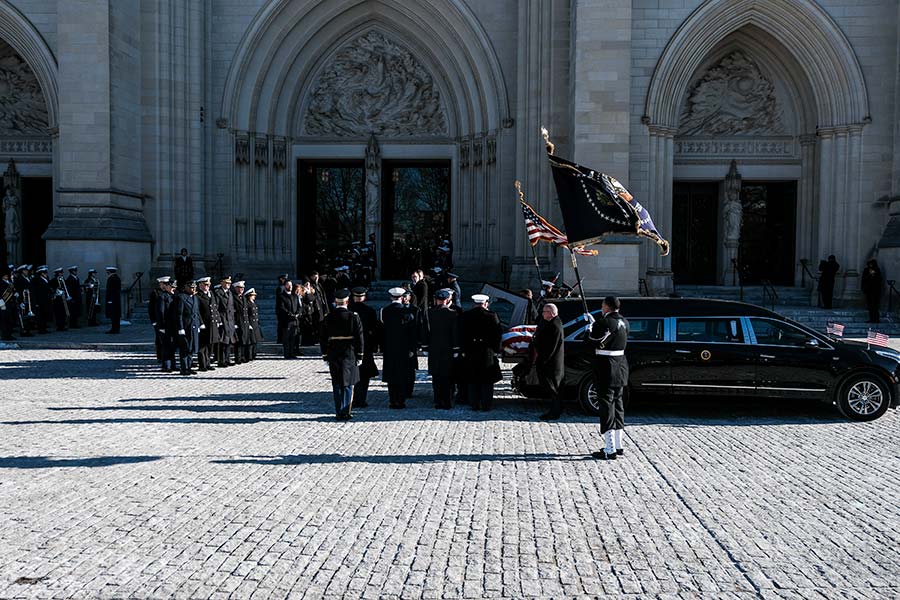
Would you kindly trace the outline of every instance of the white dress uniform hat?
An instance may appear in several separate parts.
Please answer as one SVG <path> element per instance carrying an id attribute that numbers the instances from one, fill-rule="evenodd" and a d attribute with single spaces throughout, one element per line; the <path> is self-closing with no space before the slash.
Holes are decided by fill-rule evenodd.
<path id="1" fill-rule="evenodd" d="M 200 278 L 195 281 L 199 284 L 204 283 L 211 283 L 211 277 L 207 276 L 206 277 Z"/>
<path id="2" fill-rule="evenodd" d="M 40 265 L 35 271 L 36 273 L 47 272 L 49 271 L 48 267 L 45 265 Z"/>
<path id="3" fill-rule="evenodd" d="M 407 291 L 407 290 L 401 287 L 393 287 L 388 290 L 389 295 L 394 298 L 399 298 L 403 296 Z"/>
<path id="4" fill-rule="evenodd" d="M 107 266 L 106 265 L 105 270 L 110 272 L 114 272 L 118 271 L 117 267 L 113 266 Z"/>
<path id="5" fill-rule="evenodd" d="M 251 287 L 245 291 L 243 295 L 245 296 L 256 295 L 256 293 L 255 288 L 253 288 Z"/>
<path id="6" fill-rule="evenodd" d="M 236 288 L 240 287 L 241 288 L 245 287 L 245 281 L 241 280 L 243 281 L 237 281 L 232 284 L 232 286 Z"/>
<path id="7" fill-rule="evenodd" d="M 78 266 L 77 265 L 73 265 L 69 267 L 68 266 L 68 271 L 71 271 L 78 270 Z"/>
<path id="8" fill-rule="evenodd" d="M 548 287 L 553 287 L 555 284 L 553 282 L 545 280 L 542 280 L 542 285 Z"/>
<path id="9" fill-rule="evenodd" d="M 476 294 L 472 296 L 471 295 L 472 300 L 476 303 L 480 304 L 486 302 L 490 300 L 490 296 L 483 294 Z"/>
<path id="10" fill-rule="evenodd" d="M 157 282 L 162 283 L 168 283 L 172 280 L 170 276 L 164 276 L 162 277 L 157 278 Z"/>

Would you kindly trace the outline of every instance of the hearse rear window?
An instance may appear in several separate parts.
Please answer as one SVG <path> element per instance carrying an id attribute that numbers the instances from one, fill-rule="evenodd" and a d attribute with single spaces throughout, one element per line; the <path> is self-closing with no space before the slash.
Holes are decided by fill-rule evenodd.
<path id="1" fill-rule="evenodd" d="M 744 339 L 739 319 L 735 318 L 678 318 L 676 324 L 676 341 L 681 342 L 728 343 L 743 343 Z"/>
<path id="2" fill-rule="evenodd" d="M 664 340 L 664 321 L 661 319 L 629 319 L 629 330 L 628 341 L 660 341 Z"/>

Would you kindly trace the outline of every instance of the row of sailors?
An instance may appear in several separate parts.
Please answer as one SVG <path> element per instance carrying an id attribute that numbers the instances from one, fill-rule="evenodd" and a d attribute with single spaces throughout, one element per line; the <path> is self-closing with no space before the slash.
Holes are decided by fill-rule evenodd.
<path id="1" fill-rule="evenodd" d="M 151 324 L 154 330 L 157 356 L 163 372 L 173 372 L 176 368 L 181 375 L 193 375 L 197 373 L 193 368 L 195 360 L 200 371 L 208 371 L 252 361 L 256 358 L 257 346 L 264 338 L 259 319 L 255 288 L 245 289 L 245 281 L 233 281 L 226 275 L 213 289 L 211 277 L 205 277 L 182 284 L 180 290 L 176 289 L 178 284 L 173 277 L 165 276 L 157 279 L 159 287 L 151 293 L 148 309 Z M 179 357 L 176 364 L 176 349 Z"/>
<path id="2" fill-rule="evenodd" d="M 454 300 L 454 290 L 443 288 L 434 293 L 432 306 L 425 311 L 418 307 L 410 290 L 396 286 L 388 291 L 393 301 L 379 312 L 366 305 L 366 288 L 336 290 L 334 309 L 325 317 L 320 334 L 320 348 L 331 372 L 336 415 L 339 420 L 350 420 L 352 408 L 366 407 L 369 380 L 379 375 L 373 354 L 380 349 L 383 354 L 382 381 L 387 383 L 390 409 L 403 409 L 413 392 L 419 352 L 427 353 L 428 370 L 431 375 L 435 409 L 451 409 L 455 390 L 457 402 L 470 404 L 473 410 L 490 410 L 493 402 L 493 385 L 502 378 L 499 357 L 502 329 L 498 316 L 488 308 L 489 297 L 482 294 L 472 296 L 474 306 L 465 312 Z"/>
<path id="3" fill-rule="evenodd" d="M 14 329 L 23 337 L 32 337 L 34 333 L 47 334 L 52 322 L 56 331 L 81 328 L 83 318 L 88 326 L 96 326 L 102 307 L 111 325 L 109 333 L 118 333 L 121 319 L 121 283 L 116 266 L 106 266 L 107 276 L 105 302 L 101 304 L 101 285 L 95 269 L 89 269 L 83 282 L 79 277 L 77 265 L 55 269 L 51 275 L 48 267 L 42 264 L 32 271 L 34 265 L 24 264 L 17 267 L 10 265 L 0 271 L 0 338 L 5 341 L 14 340 Z"/>

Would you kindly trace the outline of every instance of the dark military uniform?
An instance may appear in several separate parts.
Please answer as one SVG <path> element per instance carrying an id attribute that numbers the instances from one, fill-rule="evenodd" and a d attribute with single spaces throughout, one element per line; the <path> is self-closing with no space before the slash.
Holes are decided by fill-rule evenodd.
<path id="1" fill-rule="evenodd" d="M 409 389 L 410 379 L 414 380 L 415 370 L 413 363 L 417 347 L 418 333 L 415 314 L 400 302 L 393 302 L 381 310 L 381 319 L 383 326 L 383 359 L 382 380 L 388 384 L 390 408 L 404 408 Z"/>
<path id="2" fill-rule="evenodd" d="M 201 323 L 199 314 L 198 305 L 195 295 L 183 292 L 176 295 L 168 310 L 167 329 L 179 348 L 180 374 L 185 375 L 196 374 L 191 369 L 193 357 L 199 346 L 199 328 Z"/>
<path id="3" fill-rule="evenodd" d="M 69 320 L 68 309 L 68 303 L 66 299 L 66 290 L 65 281 L 61 270 L 54 272 L 54 276 L 49 282 L 51 293 L 52 314 L 56 327 L 56 331 L 67 331 Z"/>
<path id="4" fill-rule="evenodd" d="M 40 273 L 32 279 L 30 287 L 32 309 L 34 313 L 36 325 L 38 333 L 48 333 L 47 325 L 53 319 L 52 304 L 52 291 L 50 285 L 49 280 L 45 278 L 46 273 Z"/>
<path id="5" fill-rule="evenodd" d="M 32 337 L 31 329 L 33 329 L 34 323 L 34 319 L 33 315 L 29 316 L 29 310 L 33 313 L 33 307 L 30 300 L 31 286 L 31 279 L 19 270 L 12 281 L 18 295 L 19 309 L 22 318 L 20 322 L 20 335 L 23 337 Z"/>
<path id="6" fill-rule="evenodd" d="M 593 325 L 587 341 L 595 347 L 594 382 L 600 404 L 601 418 L 601 431 L 606 437 L 606 452 L 608 456 L 617 444 L 621 450 L 620 443 L 613 445 L 611 432 L 616 431 L 621 435 L 624 425 L 623 388 L 628 385 L 629 368 L 625 353 L 629 328 L 627 320 L 616 311 L 612 311 L 596 321 Z"/>
<path id="7" fill-rule="evenodd" d="M 493 312 L 479 305 L 464 313 L 463 317 L 461 345 L 464 356 L 464 378 L 468 386 L 468 397 L 473 410 L 490 410 L 493 402 L 493 384 L 502 379 L 498 356 L 501 342 L 502 330 L 498 316 Z"/>
<path id="8" fill-rule="evenodd" d="M 297 356 L 296 348 L 299 342 L 299 321 L 303 311 L 302 300 L 299 296 L 291 292 L 282 291 L 276 298 L 276 310 L 279 315 L 279 326 L 281 330 L 281 339 L 283 346 L 283 352 L 284 358 L 293 358 Z"/>
<path id="9" fill-rule="evenodd" d="M 235 338 L 234 345 L 234 360 L 235 364 L 240 364 L 246 362 L 244 356 L 244 346 L 248 343 L 249 333 L 249 321 L 247 311 L 247 302 L 243 295 L 243 287 L 239 293 L 232 288 L 232 292 L 234 307 Z"/>
<path id="10" fill-rule="evenodd" d="M 217 310 L 221 319 L 221 324 L 219 330 L 219 342 L 217 352 L 217 364 L 221 367 L 225 367 L 230 366 L 230 359 L 231 351 L 236 341 L 236 335 L 234 297 L 230 290 L 226 290 L 219 286 L 215 290 L 213 294 L 217 305 Z"/>
<path id="11" fill-rule="evenodd" d="M 264 339 L 259 320 L 259 308 L 255 300 L 251 300 L 248 296 L 245 300 L 247 312 L 248 334 L 243 347 L 245 361 L 251 361 L 256 359 L 257 347 L 258 343 Z"/>
<path id="12" fill-rule="evenodd" d="M 80 279 L 76 273 L 70 270 L 69 275 L 64 279 L 70 298 L 68 305 L 69 311 L 69 328 L 80 328 L 80 319 L 82 315 L 82 291 Z"/>
<path id="13" fill-rule="evenodd" d="M 435 407 L 441 409 L 450 409 L 452 405 L 454 362 L 460 352 L 459 335 L 459 314 L 448 306 L 438 306 L 429 310 L 427 324 L 428 370 L 432 377 L 432 385 L 434 396 Z"/>
<path id="14" fill-rule="evenodd" d="M 100 285 L 95 273 L 92 269 L 88 274 L 83 286 L 85 290 L 85 302 L 88 326 L 94 326 L 98 325 L 97 319 L 98 315 L 100 294 Z"/>
<path id="15" fill-rule="evenodd" d="M 362 357 L 364 352 L 363 327 L 358 315 L 344 307 L 338 307 L 328 315 L 322 324 L 320 342 L 321 351 L 329 365 L 333 388 L 336 414 L 339 419 L 350 419 L 353 396 L 353 387 L 359 380 L 358 360 Z"/>
<path id="16" fill-rule="evenodd" d="M 173 301 L 173 294 L 166 290 L 157 290 L 151 296 L 148 308 L 150 320 L 154 330 L 157 352 L 157 357 L 161 365 L 163 372 L 170 372 L 174 369 L 175 355 L 175 342 L 167 327 L 167 318 L 170 306 Z"/>
<path id="17" fill-rule="evenodd" d="M 364 351 L 360 368 L 360 380 L 354 387 L 354 407 L 368 407 L 367 396 L 370 380 L 380 374 L 374 359 L 374 353 L 379 349 L 381 337 L 381 324 L 378 319 L 378 315 L 374 309 L 363 302 L 350 302 L 350 310 L 359 316 L 363 329 L 363 339 Z"/>
<path id="18" fill-rule="evenodd" d="M 7 341 L 14 340 L 13 333 L 13 328 L 17 312 L 19 308 L 16 294 L 13 282 L 6 278 L 0 278 L 0 339 Z"/>
<path id="19" fill-rule="evenodd" d="M 117 272 L 113 272 L 108 275 L 106 290 L 105 301 L 105 315 L 111 321 L 110 330 L 106 333 L 116 334 L 120 333 L 120 323 L 122 311 L 121 288 L 121 280 Z"/>
<path id="20" fill-rule="evenodd" d="M 199 333 L 198 366 L 200 371 L 214 370 L 211 359 L 212 353 L 219 343 L 219 337 L 221 321 L 216 300 L 211 292 L 198 291 L 196 296 L 201 323 L 201 328 Z"/>

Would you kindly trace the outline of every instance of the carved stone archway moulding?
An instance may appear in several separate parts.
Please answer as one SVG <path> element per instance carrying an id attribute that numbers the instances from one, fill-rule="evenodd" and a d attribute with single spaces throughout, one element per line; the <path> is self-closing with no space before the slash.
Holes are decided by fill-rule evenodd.
<path id="1" fill-rule="evenodd" d="M 676 143 L 681 154 L 713 152 L 719 156 L 724 148 L 755 155 L 769 150 L 786 158 L 800 159 L 802 173 L 798 191 L 798 212 L 812 216 L 809 220 L 798 219 L 798 255 L 841 253 L 849 266 L 859 262 L 859 201 L 862 152 L 862 127 L 870 121 L 865 81 L 855 53 L 836 23 L 816 3 L 803 0 L 707 0 L 684 21 L 666 46 L 651 79 L 642 120 L 649 132 L 648 204 L 663 231 L 672 229 L 672 181 Z M 690 83 L 697 85 L 697 72 L 722 41 L 747 29 L 762 30 L 779 52 L 797 65 L 798 87 L 803 89 L 814 110 L 804 118 L 809 128 L 816 127 L 815 145 L 805 135 L 797 136 L 758 139 L 722 136 L 702 142 L 688 138 L 676 140 Z M 661 294 L 672 290 L 671 259 L 641 250 L 650 289 Z M 846 289 L 859 288 L 855 281 L 847 281 Z M 789 47 L 776 40 L 793 40 Z"/>
<path id="2" fill-rule="evenodd" d="M 43 37 L 29 20 L 6 0 L 0 0 L 0 38 L 10 46 L 28 65 L 36 78 L 45 101 L 47 127 L 51 132 L 56 130 L 58 123 L 58 67 L 56 59 Z"/>

